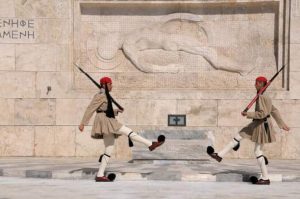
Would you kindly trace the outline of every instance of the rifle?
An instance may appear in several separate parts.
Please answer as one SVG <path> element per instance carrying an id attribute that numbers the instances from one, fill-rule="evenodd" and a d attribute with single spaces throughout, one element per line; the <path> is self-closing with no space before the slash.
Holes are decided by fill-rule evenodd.
<path id="1" fill-rule="evenodd" d="M 73 64 L 84 74 L 99 88 L 99 89 L 103 88 L 99 85 L 101 84 L 99 84 L 88 74 L 79 66 L 75 63 Z M 111 97 L 112 101 L 120 110 L 124 110 L 124 108 L 120 105 Z"/>
<path id="2" fill-rule="evenodd" d="M 257 94 L 253 99 L 244 110 L 243 112 L 247 112 L 256 101 L 260 94 L 262 94 L 268 87 L 272 82 L 284 68 L 285 66 L 284 64 L 281 69 L 270 79 L 264 87 L 260 89 L 260 90 Z"/>

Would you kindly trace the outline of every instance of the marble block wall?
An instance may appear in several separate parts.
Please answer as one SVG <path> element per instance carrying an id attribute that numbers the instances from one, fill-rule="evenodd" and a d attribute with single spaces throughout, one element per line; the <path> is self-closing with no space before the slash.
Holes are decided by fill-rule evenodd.
<path id="1" fill-rule="evenodd" d="M 0 0 L 0 156 L 73 156 L 77 157 L 96 156 L 102 153 L 104 146 L 102 141 L 90 138 L 92 120 L 83 133 L 79 132 L 78 127 L 86 107 L 97 90 L 93 84 L 73 66 L 73 62 L 79 63 L 95 80 L 106 75 L 112 76 L 114 89 L 112 95 L 125 108 L 125 112 L 118 116 L 118 120 L 136 131 L 175 131 L 212 132 L 215 148 L 220 149 L 249 121 L 241 117 L 240 113 L 255 95 L 253 79 L 258 75 L 266 75 L 269 79 L 283 63 L 287 63 L 284 73 L 280 74 L 268 91 L 286 122 L 292 128 L 289 134 L 277 128 L 277 142 L 267 145 L 265 149 L 268 157 L 279 159 L 299 159 L 300 97 L 300 0 L 250 0 L 147 1 L 63 0 Z M 121 137 L 116 141 L 114 158 L 131 160 L 132 154 L 126 137 Z M 245 139 L 239 151 L 228 155 L 231 158 L 253 158 L 253 143 Z M 187 127 L 167 127 L 167 114 L 187 114 Z"/>

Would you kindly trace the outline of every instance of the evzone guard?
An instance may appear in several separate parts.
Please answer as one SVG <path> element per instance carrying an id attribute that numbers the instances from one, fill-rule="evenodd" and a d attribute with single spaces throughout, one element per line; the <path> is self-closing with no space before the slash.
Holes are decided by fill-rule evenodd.
<path id="1" fill-rule="evenodd" d="M 124 110 L 111 96 L 109 92 L 112 90 L 112 82 L 111 78 L 107 77 L 100 78 L 100 92 L 96 93 L 86 110 L 78 129 L 82 132 L 84 130 L 84 126 L 88 124 L 91 117 L 96 111 L 96 114 L 92 128 L 91 137 L 97 139 L 103 139 L 105 147 L 105 152 L 100 156 L 99 160 L 100 164 L 98 172 L 95 178 L 95 182 L 106 182 L 113 181 L 116 175 L 106 176 L 105 177 L 104 172 L 106 167 L 113 152 L 114 148 L 114 143 L 116 138 L 121 135 L 126 135 L 129 140 L 129 146 L 132 147 L 133 145 L 133 141 L 139 142 L 145 145 L 151 151 L 152 151 L 163 144 L 165 140 L 165 136 L 159 135 L 157 141 L 151 141 L 142 137 L 132 130 L 119 122 L 114 118 L 118 113 L 122 113 Z M 112 104 L 114 103 L 120 108 L 114 110 Z"/>
<path id="2" fill-rule="evenodd" d="M 271 117 L 272 116 L 280 128 L 286 131 L 289 131 L 289 127 L 285 123 L 282 118 L 277 108 L 273 105 L 270 97 L 266 94 L 264 92 L 268 86 L 283 68 L 268 82 L 266 78 L 262 76 L 258 77 L 255 82 L 255 87 L 258 93 L 257 95 L 248 106 L 241 114 L 249 119 L 252 119 L 252 122 L 240 130 L 240 132 L 234 137 L 232 141 L 225 146 L 222 150 L 217 153 L 213 150 L 215 149 L 211 146 L 207 147 L 207 153 L 214 159 L 220 163 L 227 153 L 233 149 L 233 150 L 237 151 L 240 146 L 240 142 L 243 138 L 247 138 L 255 143 L 254 153 L 256 157 L 262 173 L 260 179 L 258 179 L 255 177 L 251 177 L 252 184 L 265 185 L 269 185 L 270 182 L 266 165 L 268 165 L 268 159 L 264 156 L 262 151 L 264 144 L 275 142 L 275 131 L 272 124 Z M 251 106 L 255 101 L 256 103 L 254 112 L 247 112 Z"/>

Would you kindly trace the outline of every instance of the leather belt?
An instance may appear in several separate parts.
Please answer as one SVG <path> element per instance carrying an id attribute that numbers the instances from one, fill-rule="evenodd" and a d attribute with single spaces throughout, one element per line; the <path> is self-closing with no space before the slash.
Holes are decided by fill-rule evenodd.
<path id="1" fill-rule="evenodd" d="M 262 120 L 266 122 L 268 117 L 269 119 L 270 117 L 270 115 L 267 115 L 265 118 L 261 119 L 253 119 L 253 121 L 261 121 Z"/>
<path id="2" fill-rule="evenodd" d="M 269 115 L 268 114 L 265 118 L 261 119 L 253 119 L 253 121 L 262 121 L 260 120 L 265 121 L 263 123 L 265 131 L 266 134 L 269 135 L 270 131 L 269 125 L 267 119 L 268 118 L 271 116 Z"/>

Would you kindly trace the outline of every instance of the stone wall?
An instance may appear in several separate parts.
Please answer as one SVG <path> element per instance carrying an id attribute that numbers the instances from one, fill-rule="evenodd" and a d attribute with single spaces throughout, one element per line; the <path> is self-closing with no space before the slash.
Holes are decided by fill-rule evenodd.
<path id="1" fill-rule="evenodd" d="M 264 147 L 268 156 L 280 159 L 300 159 L 299 153 L 300 101 L 300 0 L 243 0 L 234 2 L 230 0 L 194 1 L 127 1 L 43 0 L 0 0 L 0 156 L 98 156 L 104 148 L 101 140 L 90 139 L 91 126 L 87 126 L 84 133 L 80 133 L 77 127 L 90 100 L 98 90 L 73 66 L 73 62 L 77 62 L 96 79 L 105 75 L 112 76 L 114 83 L 114 89 L 112 94 L 126 110 L 117 119 L 137 131 L 144 130 L 206 130 L 212 131 L 215 138 L 214 146 L 218 149 L 228 142 L 236 132 L 250 121 L 241 117 L 240 113 L 255 94 L 253 79 L 260 74 L 270 78 L 283 63 L 288 63 L 283 75 L 279 75 L 268 91 L 292 131 L 287 134 L 278 129 L 277 142 Z M 123 137 L 117 140 L 115 158 L 120 159 L 131 159 L 131 152 L 127 145 L 127 139 Z M 187 114 L 187 127 L 167 127 L 167 114 Z M 245 139 L 240 150 L 228 156 L 232 158 L 253 158 L 253 143 Z"/>

